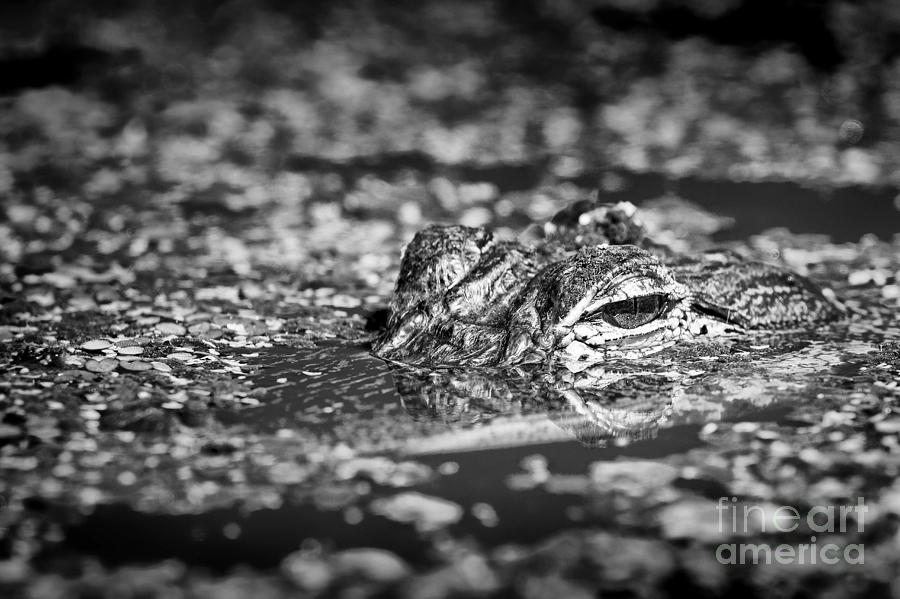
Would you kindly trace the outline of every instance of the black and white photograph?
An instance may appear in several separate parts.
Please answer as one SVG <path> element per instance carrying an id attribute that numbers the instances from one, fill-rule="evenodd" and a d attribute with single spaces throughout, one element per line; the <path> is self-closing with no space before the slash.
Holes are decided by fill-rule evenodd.
<path id="1" fill-rule="evenodd" d="M 12 599 L 433 599 L 900 598 L 900 1 L 861 0 L 5 0 L 0 3 L 0 597 Z"/>

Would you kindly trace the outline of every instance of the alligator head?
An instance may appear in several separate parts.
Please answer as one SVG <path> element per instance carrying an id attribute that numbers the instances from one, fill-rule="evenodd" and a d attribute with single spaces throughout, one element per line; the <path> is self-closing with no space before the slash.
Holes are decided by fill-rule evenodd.
<path id="1" fill-rule="evenodd" d="M 780 267 L 744 260 L 730 254 L 695 257 L 675 256 L 644 240 L 637 226 L 622 227 L 624 210 L 594 210 L 575 219 L 576 225 L 556 228 L 559 233 L 536 243 L 500 240 L 484 229 L 459 226 L 431 226 L 418 233 L 405 250 L 391 306 L 391 316 L 386 330 L 373 346 L 375 355 L 397 362 L 435 366 L 505 366 L 533 362 L 556 362 L 575 372 L 612 358 L 634 358 L 660 351 L 684 339 L 747 328 L 790 327 L 830 319 L 841 313 L 839 307 L 811 282 Z M 627 233 L 615 238 L 605 228 Z"/>

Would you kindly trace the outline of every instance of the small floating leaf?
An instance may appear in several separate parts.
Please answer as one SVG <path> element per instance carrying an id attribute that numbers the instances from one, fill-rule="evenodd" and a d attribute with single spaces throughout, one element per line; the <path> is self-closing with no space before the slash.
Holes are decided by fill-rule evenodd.
<path id="1" fill-rule="evenodd" d="M 108 348 L 113 344 L 107 340 L 101 339 L 96 339 L 94 340 L 87 341 L 81 345 L 81 348 L 86 351 L 100 351 Z"/>
<path id="2" fill-rule="evenodd" d="M 124 361 L 119 364 L 123 369 L 131 371 L 144 371 L 149 370 L 152 368 L 151 364 L 145 361 L 141 360 L 134 360 L 130 361 Z"/>

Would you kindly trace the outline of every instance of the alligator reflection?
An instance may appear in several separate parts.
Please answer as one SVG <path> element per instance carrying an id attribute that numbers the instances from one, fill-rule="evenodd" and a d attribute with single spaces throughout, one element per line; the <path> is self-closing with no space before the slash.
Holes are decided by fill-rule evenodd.
<path id="1" fill-rule="evenodd" d="M 549 443 L 575 439 L 587 447 L 603 447 L 613 439 L 640 440 L 655 438 L 659 429 L 669 421 L 674 398 L 683 390 L 678 377 L 642 372 L 613 372 L 596 369 L 575 374 L 564 370 L 533 374 L 520 370 L 506 371 L 452 370 L 430 371 L 394 366 L 392 372 L 404 409 L 416 421 L 439 421 L 455 425 L 477 425 L 491 423 L 487 426 L 454 427 L 445 433 L 407 441 L 405 449 L 410 453 L 433 453 Z"/>

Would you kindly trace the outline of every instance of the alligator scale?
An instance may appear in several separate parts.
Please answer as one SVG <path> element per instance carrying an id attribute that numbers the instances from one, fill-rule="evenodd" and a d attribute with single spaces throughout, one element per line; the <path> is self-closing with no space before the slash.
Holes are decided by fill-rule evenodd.
<path id="1" fill-rule="evenodd" d="M 404 252 L 387 328 L 374 345 L 375 355 L 397 362 L 434 366 L 510 366 L 526 363 L 556 363 L 576 372 L 613 358 L 631 359 L 654 353 L 680 342 L 704 336 L 753 329 L 780 329 L 811 325 L 838 317 L 842 308 L 807 278 L 780 267 L 742 259 L 735 254 L 719 252 L 685 257 L 647 239 L 631 203 L 598 206 L 581 203 L 560 213 L 546 227 L 538 240 L 501 240 L 485 229 L 460 226 L 431 226 L 417 233 Z"/>

